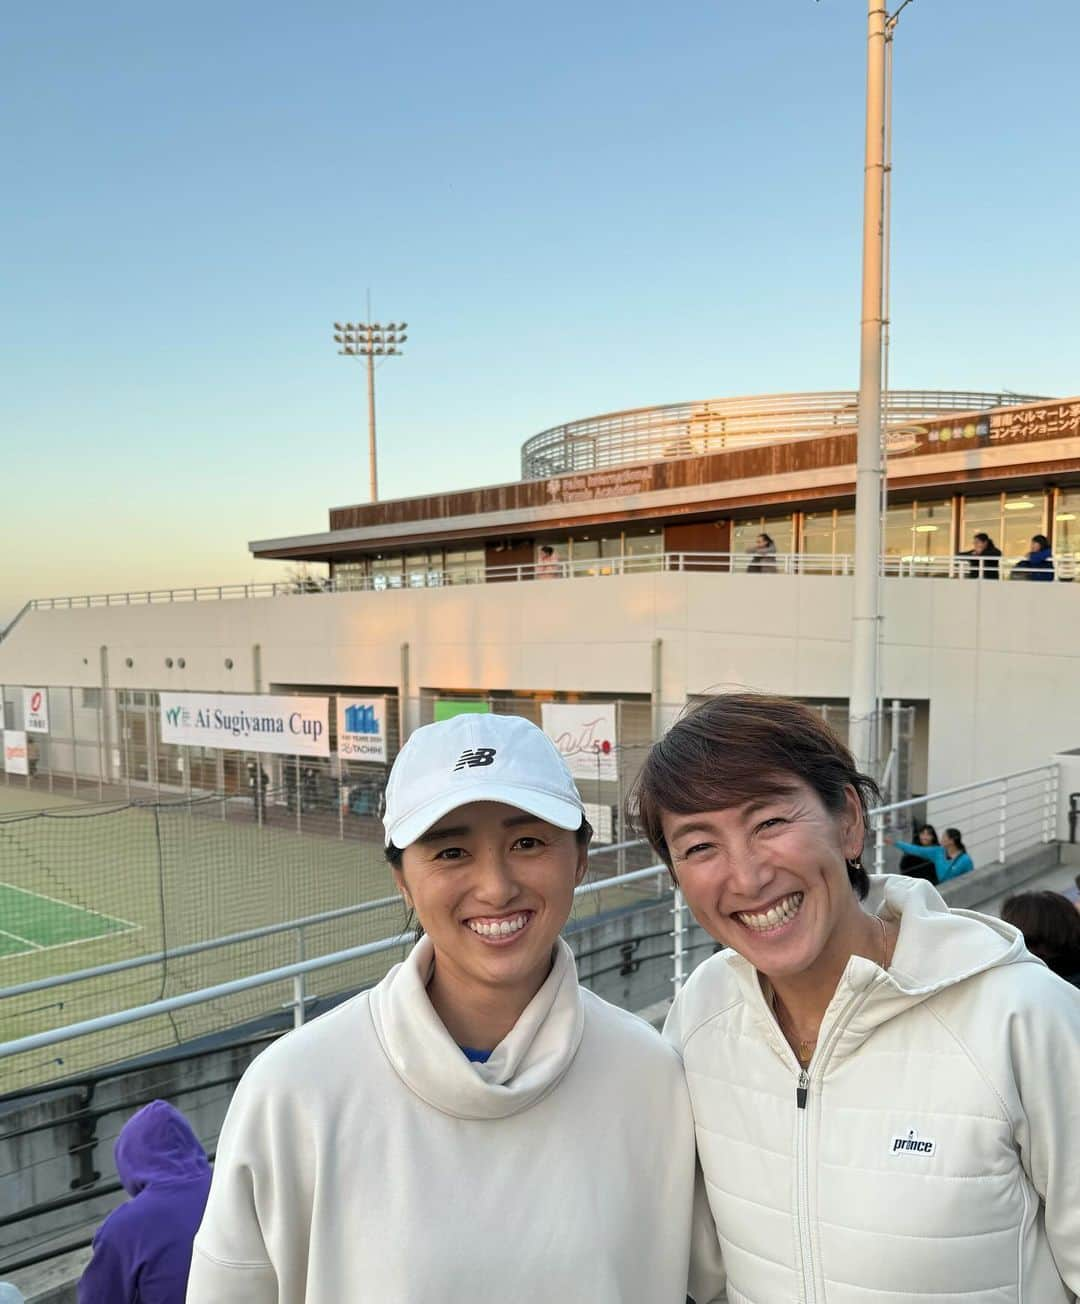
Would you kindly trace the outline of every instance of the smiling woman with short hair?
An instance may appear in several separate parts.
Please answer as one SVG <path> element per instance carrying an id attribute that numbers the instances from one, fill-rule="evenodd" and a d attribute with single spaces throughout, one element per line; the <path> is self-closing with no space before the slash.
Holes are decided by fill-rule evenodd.
<path id="1" fill-rule="evenodd" d="M 679 720 L 649 754 L 632 799 L 641 826 L 669 867 L 701 927 L 728 949 L 699 966 L 675 1000 L 665 1032 L 684 1058 L 709 1206 L 728 1275 L 728 1299 L 754 1304 L 785 1300 L 845 1304 L 884 1299 L 967 1304 L 1068 1304 L 1080 1287 L 1080 1146 L 1080 996 L 1030 957 L 1015 929 L 994 919 L 950 909 L 928 882 L 896 876 L 869 878 L 860 863 L 873 785 L 814 711 L 784 698 L 742 693 L 714 697 Z"/>
<path id="2" fill-rule="evenodd" d="M 239 1086 L 222 1133 L 206 1217 L 196 1240 L 189 1304 L 342 1304 L 357 1300 L 459 1304 L 487 1299 L 529 1304 L 587 1300 L 592 1304 L 683 1304 L 686 1295 L 695 1168 L 692 1118 L 678 1058 L 647 1024 L 579 987 L 572 950 L 560 937 L 584 872 L 590 832 L 574 782 L 553 743 L 532 724 L 518 717 L 465 715 L 415 731 L 396 759 L 387 789 L 386 850 L 396 884 L 423 931 L 411 954 L 374 987 L 284 1038 L 258 1058 Z"/>

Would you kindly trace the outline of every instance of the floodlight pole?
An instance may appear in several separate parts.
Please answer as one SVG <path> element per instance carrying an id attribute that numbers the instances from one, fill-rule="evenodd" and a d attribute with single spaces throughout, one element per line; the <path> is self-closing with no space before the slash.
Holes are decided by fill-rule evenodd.
<path id="1" fill-rule="evenodd" d="M 340 345 L 339 354 L 350 357 L 364 357 L 367 363 L 369 433 L 369 472 L 370 500 L 375 503 L 378 499 L 375 391 L 374 375 L 376 356 L 399 356 L 402 351 L 400 347 L 406 340 L 406 323 L 389 323 L 386 327 L 376 323 L 336 323 L 334 339 Z"/>
<path id="2" fill-rule="evenodd" d="M 887 12 L 880 0 L 868 0 L 868 29 L 860 370 L 857 416 L 854 607 L 852 629 L 852 670 L 849 707 L 849 743 L 859 770 L 873 772 L 875 744 L 874 714 L 877 695 L 880 585 L 882 441 L 883 237 L 885 78 Z"/>
<path id="3" fill-rule="evenodd" d="M 369 434 L 369 470 L 370 502 L 378 502 L 378 485 L 376 443 L 376 426 L 375 383 L 374 376 L 375 366 L 371 330 L 369 326 L 366 355 L 367 363 Z"/>

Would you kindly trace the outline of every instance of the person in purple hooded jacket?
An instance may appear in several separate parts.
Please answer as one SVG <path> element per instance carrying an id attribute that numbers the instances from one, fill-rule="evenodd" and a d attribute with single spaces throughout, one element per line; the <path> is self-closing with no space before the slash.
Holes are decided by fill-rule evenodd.
<path id="1" fill-rule="evenodd" d="M 205 1151 L 182 1114 L 166 1101 L 155 1100 L 134 1114 L 123 1127 L 117 1139 L 114 1152 L 118 1177 L 132 1199 L 110 1213 L 94 1237 L 92 1258 L 79 1283 L 78 1304 L 184 1304 L 194 1239 L 202 1219 L 210 1186 L 211 1170 Z"/>

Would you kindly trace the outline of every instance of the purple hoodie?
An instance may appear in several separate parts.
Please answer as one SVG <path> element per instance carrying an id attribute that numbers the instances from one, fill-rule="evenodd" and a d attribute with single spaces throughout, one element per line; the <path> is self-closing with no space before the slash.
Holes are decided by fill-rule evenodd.
<path id="1" fill-rule="evenodd" d="M 184 1116 L 166 1101 L 155 1100 L 130 1117 L 117 1138 L 114 1153 L 119 1178 L 132 1199 L 109 1214 L 94 1237 L 92 1258 L 77 1287 L 79 1304 L 184 1304 L 194 1238 L 203 1217 L 212 1174 L 205 1152 Z"/>

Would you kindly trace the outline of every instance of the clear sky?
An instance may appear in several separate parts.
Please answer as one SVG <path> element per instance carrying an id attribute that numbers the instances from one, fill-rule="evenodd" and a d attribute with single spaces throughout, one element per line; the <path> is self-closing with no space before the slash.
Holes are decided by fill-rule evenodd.
<path id="1" fill-rule="evenodd" d="M 32 596 L 274 577 L 277 567 L 249 559 L 247 540 L 325 529 L 327 508 L 366 497 L 366 416 L 362 370 L 336 355 L 331 322 L 362 317 L 369 286 L 376 318 L 410 322 L 407 351 L 378 374 L 383 497 L 515 479 L 522 439 L 556 422 L 625 407 L 743 393 L 855 387 L 857 364 L 866 10 L 861 0 L 669 0 L 552 0 L 542 7 L 490 2 L 195 0 L 179 5 L 59 0 L 7 9 L 1 86 L 7 200 L 0 215 L 4 561 L 0 621 Z M 983 388 L 1064 394 L 1080 392 L 1080 151 L 1075 92 L 1080 6 L 1069 0 L 914 0 L 899 21 L 895 80 L 892 382 L 899 387 Z"/>

